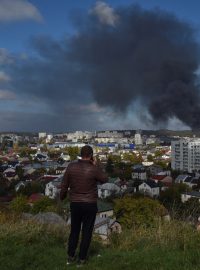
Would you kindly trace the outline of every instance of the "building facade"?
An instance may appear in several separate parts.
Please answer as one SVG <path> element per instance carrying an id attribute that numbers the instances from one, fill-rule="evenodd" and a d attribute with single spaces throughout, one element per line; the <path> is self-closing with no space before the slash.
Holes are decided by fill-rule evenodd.
<path id="1" fill-rule="evenodd" d="M 172 169 L 177 170 L 183 171 L 191 173 L 194 172 L 198 172 L 200 169 L 200 139 L 192 139 L 188 138 L 186 139 L 182 139 L 178 141 L 172 141 L 171 143 Z"/>
<path id="2" fill-rule="evenodd" d="M 142 135 L 141 137 L 141 132 L 139 131 L 138 130 L 135 134 L 135 138 L 134 136 L 135 141 L 135 145 L 142 145 L 143 144 Z"/>

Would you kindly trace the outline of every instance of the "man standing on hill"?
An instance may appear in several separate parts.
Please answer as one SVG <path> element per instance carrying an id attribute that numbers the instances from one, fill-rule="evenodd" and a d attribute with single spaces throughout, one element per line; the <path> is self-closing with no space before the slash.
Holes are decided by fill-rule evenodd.
<path id="1" fill-rule="evenodd" d="M 79 263 L 84 264 L 86 260 L 87 254 L 91 240 L 93 230 L 97 211 L 97 199 L 98 195 L 97 188 L 97 182 L 104 183 L 107 181 L 107 177 L 100 168 L 97 167 L 95 162 L 93 158 L 93 148 L 87 145 L 81 148 L 81 159 L 75 162 L 70 163 L 64 175 L 61 189 L 60 198 L 62 201 L 66 196 L 69 188 L 70 205 L 71 217 L 71 230 L 68 243 L 68 265 L 75 260 L 75 253 L 78 243 L 80 231 L 82 232 L 79 255 Z"/>

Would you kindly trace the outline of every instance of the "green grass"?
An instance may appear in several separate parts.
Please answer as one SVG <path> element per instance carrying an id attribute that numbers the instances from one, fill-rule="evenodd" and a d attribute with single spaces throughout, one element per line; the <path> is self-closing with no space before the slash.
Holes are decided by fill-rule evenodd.
<path id="1" fill-rule="evenodd" d="M 174 222 L 170 222 L 151 229 L 140 228 L 133 231 L 126 231 L 119 236 L 115 235 L 111 240 L 109 246 L 103 246 L 97 239 L 93 240 L 90 251 L 90 255 L 88 263 L 81 269 L 104 270 L 111 269 L 122 270 L 130 269 L 139 270 L 195 270 L 200 269 L 200 236 L 198 232 L 186 224 Z M 53 227 L 49 227 L 17 220 L 9 219 L 0 219 L 0 269 L 3 270 L 48 270 L 52 270 L 77 269 L 76 265 L 66 266 L 66 246 L 68 235 L 68 230 L 63 228 Z M 97 256 L 99 253 L 101 256 Z"/>

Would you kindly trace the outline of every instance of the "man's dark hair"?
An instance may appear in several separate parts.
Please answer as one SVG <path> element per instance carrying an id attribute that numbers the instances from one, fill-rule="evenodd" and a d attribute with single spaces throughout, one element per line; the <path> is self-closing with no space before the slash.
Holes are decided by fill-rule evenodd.
<path id="1" fill-rule="evenodd" d="M 92 156 L 93 154 L 93 150 L 91 146 L 87 145 L 86 145 L 82 147 L 81 150 L 81 157 L 88 158 Z"/>

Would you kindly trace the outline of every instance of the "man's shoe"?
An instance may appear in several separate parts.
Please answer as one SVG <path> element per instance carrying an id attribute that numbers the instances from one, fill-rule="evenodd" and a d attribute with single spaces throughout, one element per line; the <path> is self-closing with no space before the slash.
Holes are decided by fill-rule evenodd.
<path id="1" fill-rule="evenodd" d="M 77 264 L 78 269 L 79 267 L 83 267 L 86 263 L 86 260 L 79 260 Z"/>
<path id="2" fill-rule="evenodd" d="M 67 260 L 67 263 L 65 264 L 69 265 L 75 262 L 76 258 L 74 257 L 69 256 Z"/>

